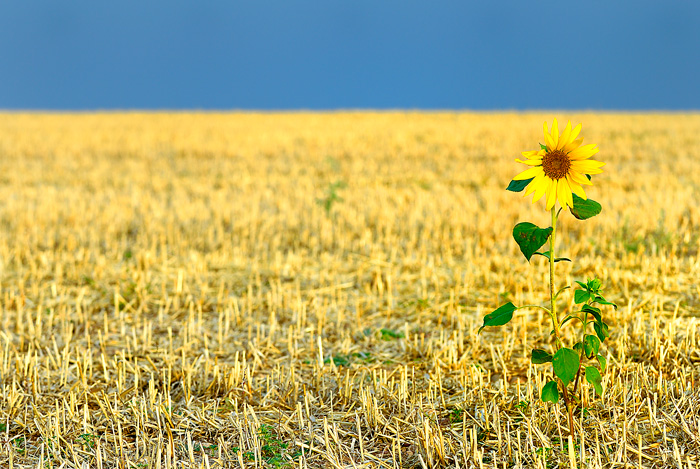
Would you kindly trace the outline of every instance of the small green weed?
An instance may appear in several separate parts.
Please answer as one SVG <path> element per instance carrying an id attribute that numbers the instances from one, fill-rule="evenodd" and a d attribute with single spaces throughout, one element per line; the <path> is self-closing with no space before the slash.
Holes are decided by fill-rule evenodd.
<path id="1" fill-rule="evenodd" d="M 400 339 L 405 337 L 404 333 L 399 332 L 389 329 L 382 328 L 380 331 L 381 339 L 387 341 L 395 339 Z"/>
<path id="2" fill-rule="evenodd" d="M 464 415 L 464 410 L 459 408 L 455 408 L 450 410 L 448 418 L 449 418 L 450 423 L 455 424 L 453 423 L 458 423 L 462 421 L 463 413 Z"/>
<path id="3" fill-rule="evenodd" d="M 552 448 L 550 447 L 540 447 L 535 450 L 535 453 L 539 456 L 549 457 L 550 456 L 552 452 Z"/>
<path id="4" fill-rule="evenodd" d="M 273 432 L 273 428 L 269 425 L 262 424 L 259 430 L 259 436 L 263 444 L 261 448 L 261 454 L 265 458 L 265 463 L 274 468 L 286 468 L 291 466 L 289 459 L 295 460 L 301 453 L 296 452 L 289 454 L 288 448 L 288 444 L 281 441 Z"/>
<path id="5" fill-rule="evenodd" d="M 525 400 L 518 402 L 514 407 L 524 413 L 525 412 L 529 409 L 529 405 L 530 405 L 529 401 L 523 401 Z"/>
<path id="6" fill-rule="evenodd" d="M 357 361 L 364 363 L 369 363 L 374 362 L 374 359 L 369 352 L 355 352 L 350 354 L 339 354 L 333 355 L 325 359 L 323 363 L 329 364 L 333 362 L 335 366 L 340 367 L 349 367 L 353 363 Z"/>
<path id="7" fill-rule="evenodd" d="M 24 455 L 25 451 L 25 445 L 26 445 L 24 437 L 18 437 L 13 440 L 13 446 L 16 452 L 22 455 Z"/>
<path id="8" fill-rule="evenodd" d="M 286 469 L 294 466 L 290 462 L 301 456 L 301 451 L 290 452 L 288 448 L 289 445 L 278 438 L 274 432 L 272 426 L 263 423 L 258 430 L 258 434 L 261 444 L 260 453 L 263 459 L 264 467 L 269 467 L 277 469 Z M 251 451 L 247 451 L 242 454 L 244 461 L 255 461 L 255 454 Z M 238 447 L 234 447 L 232 452 L 237 453 L 241 450 Z M 207 449 L 217 449 L 216 445 L 210 445 Z"/>
<path id="9" fill-rule="evenodd" d="M 95 447 L 95 442 L 96 436 L 92 434 L 88 433 L 80 434 L 77 438 L 81 444 L 92 449 Z"/>
<path id="10" fill-rule="evenodd" d="M 325 198 L 317 199 L 317 203 L 323 207 L 329 216 L 335 202 L 342 202 L 343 200 L 338 194 L 338 190 L 346 187 L 346 183 L 343 181 L 338 181 L 328 185 Z"/>

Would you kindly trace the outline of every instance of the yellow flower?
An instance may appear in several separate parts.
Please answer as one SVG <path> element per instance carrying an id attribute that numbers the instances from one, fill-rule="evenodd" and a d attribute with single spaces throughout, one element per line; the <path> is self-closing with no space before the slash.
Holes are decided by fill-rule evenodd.
<path id="1" fill-rule="evenodd" d="M 573 207 L 573 201 L 572 192 L 583 199 L 587 198 L 582 186 L 592 184 L 586 175 L 602 173 L 601 167 L 606 163 L 588 159 L 599 151 L 596 144 L 581 145 L 583 138 L 577 138 L 581 128 L 581 123 L 572 129 L 570 120 L 563 132 L 559 134 L 557 121 L 554 119 L 550 133 L 547 129 L 547 122 L 544 122 L 544 134 L 546 149 L 522 152 L 526 160 L 515 159 L 519 162 L 532 167 L 517 175 L 513 180 L 522 180 L 533 179 L 526 188 L 525 197 L 534 192 L 533 204 L 546 194 L 546 210 L 552 209 L 558 199 L 562 207 L 566 206 Z"/>

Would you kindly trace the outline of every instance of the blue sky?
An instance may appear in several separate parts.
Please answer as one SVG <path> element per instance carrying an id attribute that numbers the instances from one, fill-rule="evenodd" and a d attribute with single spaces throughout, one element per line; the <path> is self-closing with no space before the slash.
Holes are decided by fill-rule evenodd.
<path id="1" fill-rule="evenodd" d="M 245 109 L 275 110 L 308 109 L 545 109 L 678 110 L 700 109 L 700 1 L 627 0 L 572 2 L 551 1 L 385 0 L 121 0 L 114 2 L 87 0 L 6 0 L 0 3 L 0 109 L 92 110 L 97 109 Z"/>

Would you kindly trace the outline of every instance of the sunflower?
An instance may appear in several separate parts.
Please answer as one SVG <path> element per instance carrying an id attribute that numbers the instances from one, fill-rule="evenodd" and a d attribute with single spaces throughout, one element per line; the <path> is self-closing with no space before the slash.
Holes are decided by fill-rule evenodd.
<path id="1" fill-rule="evenodd" d="M 572 129 L 570 120 L 560 136 L 557 121 L 555 118 L 549 133 L 546 121 L 543 126 L 545 145 L 541 145 L 542 149 L 522 152 L 526 160 L 515 159 L 519 162 L 532 167 L 515 176 L 514 180 L 531 180 L 527 186 L 525 197 L 534 192 L 533 204 L 546 194 L 546 209 L 551 210 L 558 199 L 561 206 L 568 206 L 573 208 L 573 193 L 585 200 L 587 198 L 582 185 L 593 185 L 587 175 L 602 173 L 601 167 L 606 163 L 588 159 L 599 151 L 596 144 L 581 145 L 584 138 L 577 138 L 581 129 L 581 123 Z"/>

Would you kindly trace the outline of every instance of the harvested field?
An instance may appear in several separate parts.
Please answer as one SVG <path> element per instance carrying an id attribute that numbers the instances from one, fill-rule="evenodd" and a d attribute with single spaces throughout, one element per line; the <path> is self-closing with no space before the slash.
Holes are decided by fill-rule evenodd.
<path id="1" fill-rule="evenodd" d="M 698 467 L 700 459 L 700 115 L 569 113 L 430 113 L 0 114 L 0 466 L 19 468 L 307 468 L 541 468 L 578 467 Z M 608 360 L 602 400 L 589 388 L 575 419 L 586 437 L 569 440 L 565 408 L 539 401 L 539 391 L 552 369 L 529 364 L 530 348 L 552 346 L 546 339 L 550 326 L 541 312 L 520 310 L 509 325 L 476 333 L 485 315 L 507 299 L 517 304 L 542 304 L 548 300 L 548 266 L 541 256 L 525 262 L 510 232 L 519 220 L 548 226 L 549 212 L 504 188 L 523 167 L 513 160 L 540 140 L 543 120 L 583 122 L 583 137 L 602 148 L 596 159 L 608 162 L 586 193 L 604 206 L 601 214 L 584 222 L 562 213 L 557 251 L 575 262 L 557 264 L 559 286 L 597 275 L 603 281 L 605 297 L 620 304 L 618 312 L 607 311 L 612 335 L 602 348 Z M 571 308 L 574 296 L 566 293 L 560 307 Z"/>

